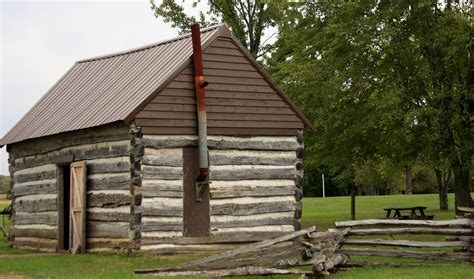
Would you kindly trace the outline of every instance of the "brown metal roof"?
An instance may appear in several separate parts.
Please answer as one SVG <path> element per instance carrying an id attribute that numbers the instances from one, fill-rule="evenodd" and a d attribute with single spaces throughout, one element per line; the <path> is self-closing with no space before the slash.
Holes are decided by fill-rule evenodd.
<path id="1" fill-rule="evenodd" d="M 190 63 L 192 55 L 192 44 L 190 34 L 173 39 L 126 51 L 79 61 L 74 64 L 71 68 L 23 117 L 0 141 L 0 146 L 25 140 L 70 131 L 93 127 L 119 121 L 130 122 L 136 114 L 151 100 L 176 76 Z M 202 30 L 202 49 L 206 48 L 219 36 L 229 36 L 230 32 L 224 25 L 221 25 Z M 290 107 L 294 109 L 308 128 L 313 129 L 312 125 L 288 98 Z"/>
<path id="2" fill-rule="evenodd" d="M 192 45 L 190 35 L 184 35 L 174 39 L 123 52 L 97 57 L 76 62 L 72 67 L 23 117 L 0 141 L 0 145 L 12 143 L 34 138 L 70 131 L 97 126 L 123 120 L 152 93 L 158 88 L 163 86 L 173 74 L 176 74 L 187 65 L 192 53 Z M 202 43 L 204 48 L 215 39 L 221 26 L 217 26 L 202 30 Z"/>

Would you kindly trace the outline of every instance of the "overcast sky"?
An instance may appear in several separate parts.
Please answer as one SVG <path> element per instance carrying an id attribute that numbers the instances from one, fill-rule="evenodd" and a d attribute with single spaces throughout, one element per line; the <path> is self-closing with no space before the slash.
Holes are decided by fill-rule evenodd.
<path id="1" fill-rule="evenodd" d="M 0 49 L 0 137 L 6 134 L 14 125 L 38 100 L 77 60 L 117 51 L 124 50 L 170 38 L 178 34 L 170 26 L 155 18 L 150 8 L 148 0 L 135 1 L 11 1 L 0 0 L 0 28 L 1 32 Z M 0 174 L 8 174 L 7 154 L 4 147 L 0 151 Z"/>

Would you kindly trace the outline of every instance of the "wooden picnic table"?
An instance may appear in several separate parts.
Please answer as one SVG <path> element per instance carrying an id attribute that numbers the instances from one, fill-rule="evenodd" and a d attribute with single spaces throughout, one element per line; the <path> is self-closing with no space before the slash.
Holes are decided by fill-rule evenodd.
<path id="1" fill-rule="evenodd" d="M 424 210 L 428 207 L 422 206 L 417 206 L 413 207 L 395 207 L 385 208 L 383 209 L 387 212 L 386 214 L 386 218 L 407 219 L 433 219 L 433 215 L 429 215 L 429 216 L 425 215 Z M 410 211 L 410 215 L 402 215 L 403 210 L 404 211 Z M 394 214 L 392 217 L 390 216 L 393 210 Z M 417 213 L 418 210 L 418 215 Z"/>

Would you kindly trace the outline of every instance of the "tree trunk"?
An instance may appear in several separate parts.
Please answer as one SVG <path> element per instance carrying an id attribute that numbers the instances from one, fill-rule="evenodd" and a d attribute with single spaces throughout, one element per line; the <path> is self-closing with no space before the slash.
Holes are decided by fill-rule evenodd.
<path id="1" fill-rule="evenodd" d="M 439 193 L 440 210 L 448 210 L 448 195 L 447 186 L 443 177 L 443 173 L 439 169 L 435 168 L 434 170 L 435 170 L 437 181 Z"/>
<path id="2" fill-rule="evenodd" d="M 457 207 L 474 207 L 474 204 L 471 197 L 470 192 L 470 169 L 468 164 L 463 164 L 457 159 L 452 164 L 452 166 L 454 177 L 455 205 L 456 215 L 462 215 L 462 213 L 457 210 Z"/>
<path id="3" fill-rule="evenodd" d="M 407 165 L 405 168 L 405 194 L 411 195 L 413 191 L 412 171 L 412 169 L 411 165 Z"/>

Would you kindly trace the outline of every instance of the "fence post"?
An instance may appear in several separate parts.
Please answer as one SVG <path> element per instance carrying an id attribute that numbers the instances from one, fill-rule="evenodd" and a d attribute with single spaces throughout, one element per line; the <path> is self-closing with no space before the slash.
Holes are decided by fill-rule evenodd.
<path id="1" fill-rule="evenodd" d="M 355 204 L 356 200 L 355 200 L 357 192 L 357 190 L 355 184 L 353 184 L 351 190 L 351 219 L 354 220 L 355 220 L 356 216 L 355 208 Z"/>

